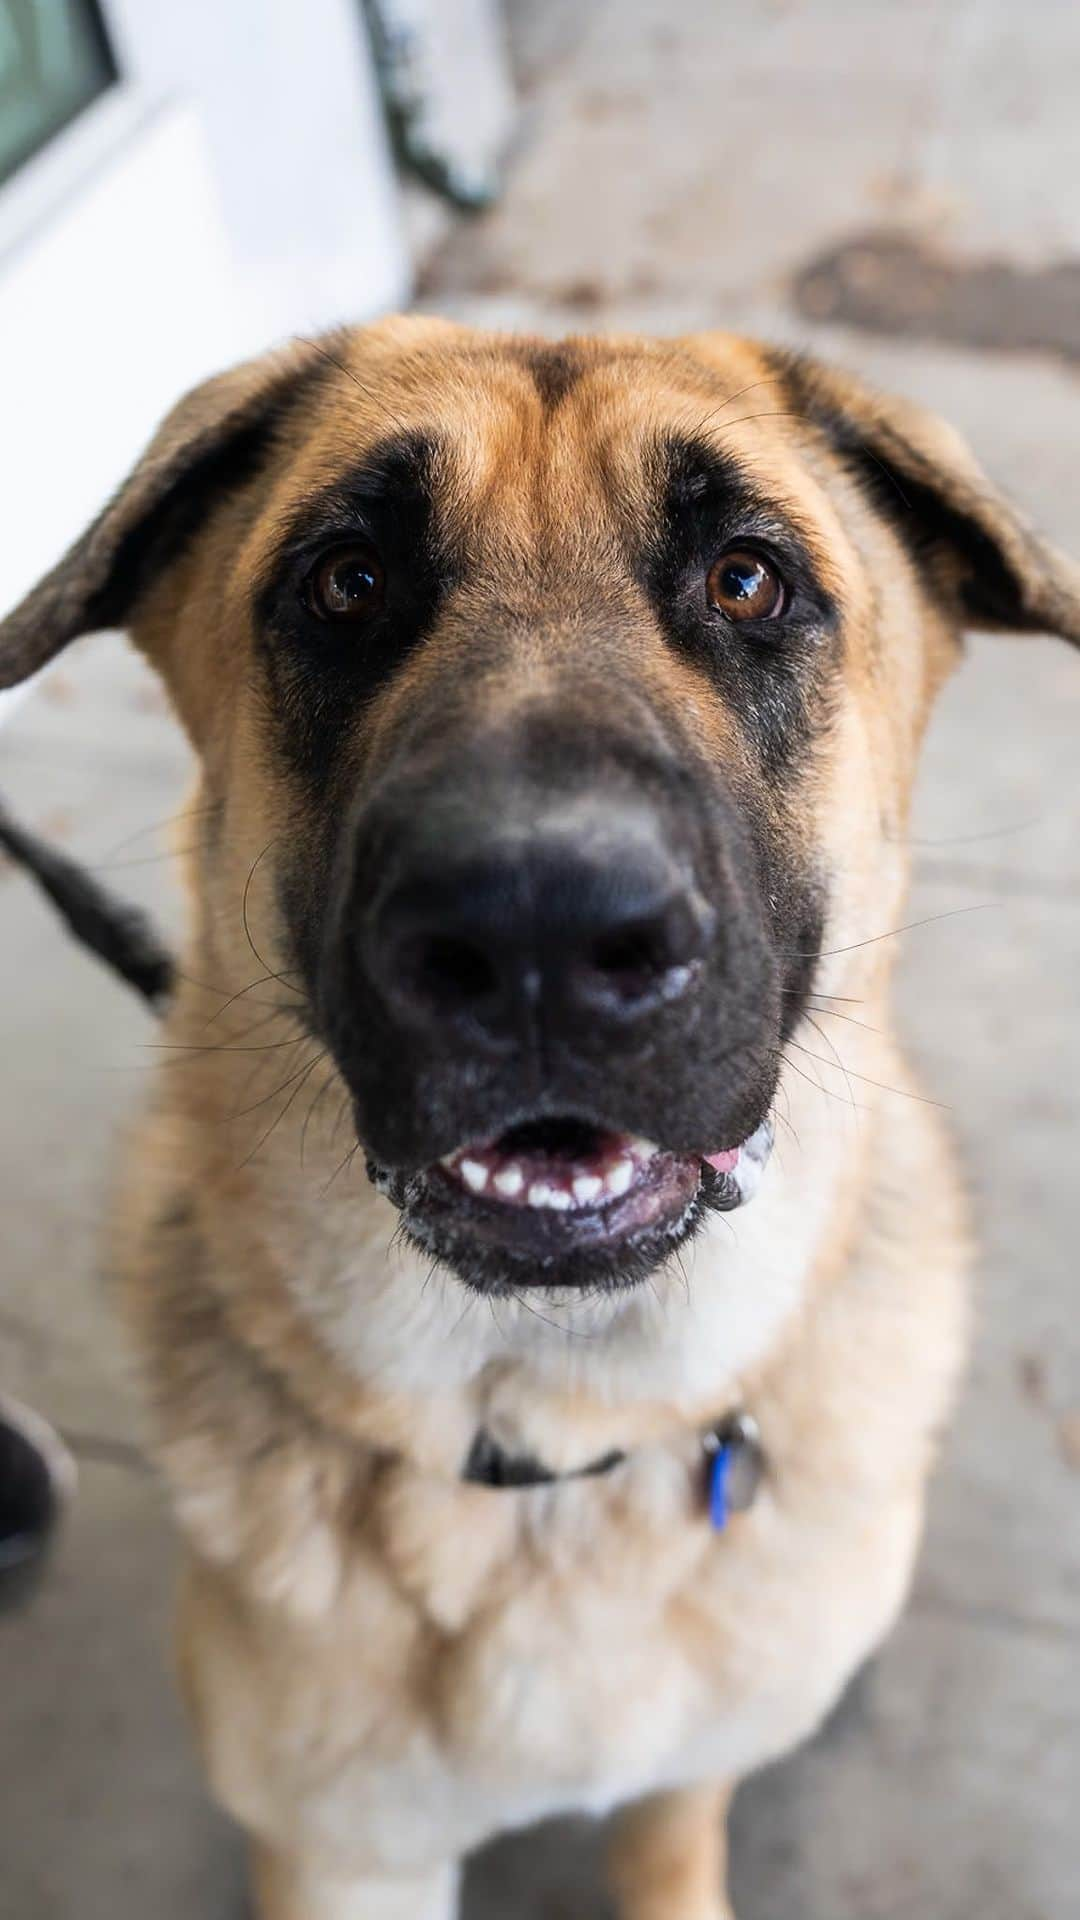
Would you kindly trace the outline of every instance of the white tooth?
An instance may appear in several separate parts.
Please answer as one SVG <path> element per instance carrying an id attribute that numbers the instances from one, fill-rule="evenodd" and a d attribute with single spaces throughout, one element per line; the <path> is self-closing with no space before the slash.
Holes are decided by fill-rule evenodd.
<path id="1" fill-rule="evenodd" d="M 632 1162 L 628 1159 L 622 1159 L 606 1175 L 604 1184 L 608 1192 L 614 1196 L 619 1196 L 627 1192 L 633 1180 L 634 1170 Z"/>
<path id="2" fill-rule="evenodd" d="M 659 1150 L 655 1143 L 643 1137 L 633 1137 L 629 1143 L 631 1150 L 640 1161 L 647 1161 L 653 1159 Z"/>
<path id="3" fill-rule="evenodd" d="M 457 1169 L 462 1150 L 458 1149 L 442 1157 L 439 1164 L 451 1172 Z"/>
<path id="4" fill-rule="evenodd" d="M 582 1174 L 575 1177 L 572 1184 L 574 1197 L 580 1205 L 586 1205 L 597 1198 L 603 1190 L 603 1182 L 599 1176 Z"/>
<path id="5" fill-rule="evenodd" d="M 563 1188 L 552 1188 L 546 1205 L 555 1210 L 564 1211 L 571 1209 L 573 1203 L 571 1195 Z"/>
<path id="6" fill-rule="evenodd" d="M 529 1188 L 528 1201 L 533 1208 L 546 1208 L 552 1205 L 554 1196 L 554 1189 L 547 1183 L 537 1181 Z"/>
<path id="7" fill-rule="evenodd" d="M 486 1187 L 488 1180 L 488 1170 L 482 1163 L 466 1158 L 461 1161 L 459 1170 L 464 1183 L 474 1192 L 479 1193 Z"/>
<path id="8" fill-rule="evenodd" d="M 524 1176 L 518 1163 L 511 1162 L 495 1174 L 493 1184 L 501 1196 L 512 1198 L 519 1194 L 524 1184 Z"/>

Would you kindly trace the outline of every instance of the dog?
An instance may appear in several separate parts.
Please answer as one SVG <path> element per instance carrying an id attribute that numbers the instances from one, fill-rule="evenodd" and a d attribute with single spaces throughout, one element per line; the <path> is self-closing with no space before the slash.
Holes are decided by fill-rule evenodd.
<path id="1" fill-rule="evenodd" d="M 200 760 L 198 795 L 184 827 L 194 915 L 150 1104 L 125 1156 L 109 1260 L 183 1542 L 179 1676 L 216 1796 L 249 1833 L 259 1920 L 448 1920 L 463 1855 L 491 1834 L 570 1809 L 611 1816 L 611 1879 L 622 1920 L 719 1920 L 726 1915 L 724 1813 L 735 1782 L 806 1738 L 898 1617 L 917 1549 L 927 1480 L 965 1356 L 970 1231 L 947 1137 L 890 1037 L 890 939 L 902 919 L 909 798 L 925 721 L 970 625 L 1080 637 L 1080 573 L 1026 528 L 947 425 L 818 362 L 716 333 L 674 340 L 505 338 L 411 317 L 309 340 L 213 379 L 181 402 L 98 520 L 2 628 L 3 682 L 24 678 L 84 631 L 123 625 L 161 674 Z"/>

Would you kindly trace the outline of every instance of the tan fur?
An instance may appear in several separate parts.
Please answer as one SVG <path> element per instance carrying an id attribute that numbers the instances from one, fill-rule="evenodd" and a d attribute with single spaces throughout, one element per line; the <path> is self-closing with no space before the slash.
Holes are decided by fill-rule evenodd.
<path id="1" fill-rule="evenodd" d="M 724 1821 L 730 1796 L 726 1789 L 707 1786 L 652 1796 L 625 1809 L 615 1820 L 610 1853 L 611 1879 L 621 1912 L 630 1920 L 666 1920 L 676 1913 L 684 1920 L 731 1920 L 721 1892 L 726 1876 Z"/>
<path id="2" fill-rule="evenodd" d="M 191 862 L 196 918 L 152 1110 L 131 1140 L 113 1235 L 118 1292 L 148 1388 L 156 1446 L 186 1546 L 180 1613 L 180 1676 L 216 1795 L 254 1837 L 261 1920 L 449 1920 L 457 1860 L 489 1834 L 564 1809 L 630 1809 L 617 1826 L 612 1865 L 623 1920 L 723 1920 L 721 1809 L 728 1785 L 809 1735 L 898 1615 L 918 1544 L 926 1480 L 966 1347 L 967 1231 L 948 1144 L 889 1038 L 889 942 L 856 945 L 897 925 L 906 878 L 904 831 L 919 740 L 933 695 L 955 658 L 958 615 L 943 574 L 929 585 L 815 430 L 780 416 L 775 365 L 750 344 L 716 336 L 680 343 L 576 343 L 587 373 L 546 423 L 533 382 L 501 344 L 440 323 L 395 321 L 329 345 L 350 371 L 320 393 L 304 426 L 288 425 L 257 496 L 242 488 L 216 510 L 186 559 L 149 584 L 134 614 L 135 637 L 163 669 L 204 766 L 194 803 L 221 809 L 207 848 Z M 816 992 L 858 1000 L 857 1018 L 801 1029 L 780 1081 L 780 1143 L 758 1199 L 730 1225 L 720 1220 L 652 1287 L 599 1300 L 483 1303 L 392 1243 L 396 1217 L 351 1158 L 336 1068 L 284 1020 L 271 876 L 273 836 L 301 831 L 295 795 L 262 753 L 245 595 L 297 500 L 338 473 L 386 420 L 439 424 L 458 450 L 447 484 L 480 567 L 504 582 L 507 607 L 551 594 L 553 645 L 574 644 L 573 580 L 602 574 L 614 519 L 643 483 L 634 450 L 650 423 L 702 427 L 797 518 L 846 610 L 844 680 L 823 750 L 777 810 L 782 831 L 825 847 L 835 879 Z M 953 444 L 913 414 L 906 459 L 936 462 L 1031 578 L 1030 615 L 1077 627 L 1070 575 L 1033 544 Z M 761 1498 L 719 1538 L 705 1524 L 695 1492 L 696 1427 L 737 1404 L 756 1414 L 769 1461 Z M 481 1423 L 505 1445 L 569 1469 L 614 1446 L 631 1454 L 615 1474 L 507 1494 L 461 1483 L 456 1467 Z M 737 780 L 752 777 L 723 711 L 692 672 L 652 647 L 627 606 L 625 642 L 655 700 L 678 700 Z M 908 414 L 821 373 L 830 401 L 901 442 Z M 425 647 L 367 720 L 366 752 L 430 667 Z M 71 578 L 39 589 L 33 619 L 78 627 Z M 476 642 L 465 614 L 431 643 L 468 662 Z M 221 416 L 221 388 L 190 415 L 206 433 Z M 246 406 L 267 376 L 245 371 L 228 406 Z M 542 677 L 546 662 L 523 643 L 517 673 Z M 494 669 L 475 697 L 510 697 Z"/>

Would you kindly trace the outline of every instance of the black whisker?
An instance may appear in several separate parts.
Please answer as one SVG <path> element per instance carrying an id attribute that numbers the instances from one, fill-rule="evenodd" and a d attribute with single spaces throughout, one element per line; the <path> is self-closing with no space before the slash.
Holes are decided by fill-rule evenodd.
<path id="1" fill-rule="evenodd" d="M 156 854 L 123 860 L 110 859 L 102 862 L 90 863 L 89 871 L 109 873 L 159 864 L 172 859 L 180 859 L 204 850 L 214 843 L 210 840 L 187 847 L 181 848 L 167 848 Z"/>
<path id="2" fill-rule="evenodd" d="M 508 1285 L 505 1292 L 514 1303 L 540 1322 L 550 1327 L 567 1338 L 594 1338 L 589 1330 L 566 1325 L 538 1311 L 514 1289 Z M 505 1338 L 500 1327 L 500 1336 Z"/>
<path id="3" fill-rule="evenodd" d="M 230 1123 L 245 1117 L 273 1099 L 294 1081 L 305 1071 L 305 1067 L 300 1067 L 270 1092 L 252 1104 L 226 1116 L 226 1121 Z M 325 1049 L 315 1056 L 317 1060 L 325 1057 Z M 303 1036 L 299 1036 L 295 1044 L 300 1045 Z"/>
<path id="4" fill-rule="evenodd" d="M 350 1164 L 359 1149 L 359 1144 L 358 1140 L 340 1162 L 325 1184 L 321 1191 L 321 1197 L 325 1198 L 333 1184 L 346 1166 Z"/>
<path id="5" fill-rule="evenodd" d="M 102 862 L 110 862 L 120 853 L 143 837 L 205 814 L 214 811 L 219 803 L 215 801 L 209 801 L 203 805 L 172 814 L 141 828 L 117 842 L 102 855 Z"/>
<path id="6" fill-rule="evenodd" d="M 860 454 L 879 468 L 880 472 L 893 488 L 905 510 L 912 511 L 912 504 L 895 473 L 873 450 L 865 440 L 853 436 L 851 444 L 858 447 Z M 814 424 L 812 417 L 803 409 L 788 409 L 764 411 L 755 415 L 741 416 L 738 420 L 726 422 L 725 427 L 731 427 L 761 419 L 782 418 L 794 418 L 809 426 Z"/>
<path id="7" fill-rule="evenodd" d="M 798 1063 L 788 1057 L 785 1050 L 784 1063 L 790 1068 L 809 1086 L 827 1098 L 840 1099 L 839 1095 L 824 1085 L 819 1078 L 811 1076 L 802 1070 Z M 872 1111 L 867 1107 L 860 1103 L 846 1101 L 842 1104 L 851 1104 L 855 1111 Z"/>
<path id="8" fill-rule="evenodd" d="M 336 1063 L 332 1060 L 329 1069 L 321 1087 L 312 1099 L 301 1130 L 300 1143 L 300 1166 L 304 1167 L 306 1143 L 309 1128 L 316 1110 L 322 1101 L 337 1075 Z"/>
<path id="9" fill-rule="evenodd" d="M 258 950 L 251 935 L 248 917 L 248 901 L 250 890 L 256 871 L 265 855 L 276 843 L 276 838 L 266 844 L 253 863 L 248 873 L 243 890 L 241 906 L 241 915 L 244 933 L 253 954 L 263 968 L 269 973 L 273 972 L 270 964 Z"/>
<path id="10" fill-rule="evenodd" d="M 252 1035 L 284 1015 L 289 1018 L 293 1010 L 276 1004 L 270 1010 L 244 1028 L 236 1035 L 234 1044 L 218 1043 L 208 1043 L 204 1045 L 177 1043 L 144 1043 L 148 1051 L 178 1051 L 180 1058 L 159 1063 L 164 1066 L 185 1064 L 189 1058 L 201 1052 L 238 1051 L 262 1052 L 268 1050 L 267 1046 L 248 1047 L 240 1043 L 248 1041 Z M 282 1041 L 272 1044 L 284 1046 L 290 1042 Z M 293 1036 L 293 1044 L 297 1038 L 303 1036 Z"/>
<path id="11" fill-rule="evenodd" d="M 1042 825 L 1046 816 L 1042 814 L 1012 825 L 960 835 L 933 837 L 904 836 L 901 840 L 886 833 L 885 837 L 893 843 L 923 850 L 960 847 L 1017 836 L 1035 829 Z"/>
<path id="12" fill-rule="evenodd" d="M 909 1089 L 900 1088 L 876 1080 L 853 1069 L 844 1069 L 846 1075 L 887 1093 L 911 1100 L 917 1103 L 936 1107 L 944 1111 L 949 1110 L 947 1103 L 916 1093 Z M 786 1043 L 787 1048 L 793 1046 L 807 1058 L 826 1066 L 832 1066 L 832 1062 L 789 1039 Z M 823 1087 L 821 1091 L 829 1091 Z"/>
<path id="13" fill-rule="evenodd" d="M 235 1002 L 244 997 L 256 987 L 273 982 L 281 984 L 285 989 L 303 997 L 303 989 L 290 985 L 290 975 L 298 971 L 297 969 L 283 969 L 277 972 L 271 972 L 262 974 L 244 988 L 231 993 L 207 1020 L 206 1025 L 214 1024 Z M 225 990 L 208 988 L 205 990 L 219 993 Z M 255 1004 L 270 1004 L 265 1002 L 256 1002 Z"/>
<path id="14" fill-rule="evenodd" d="M 850 1075 L 831 1037 L 823 1030 L 818 1027 L 808 1010 L 804 1015 L 808 1023 L 828 1047 L 837 1066 L 844 1076 L 852 1109 L 856 1107 Z"/>
<path id="15" fill-rule="evenodd" d="M 190 1043 L 146 1043 L 149 1050 L 178 1053 L 186 1056 L 225 1053 L 265 1053 L 289 1046 L 295 1046 L 300 1038 L 304 1037 L 303 1032 L 278 1041 L 249 1045 L 245 1043 L 217 1042 L 200 1044 Z M 258 1026 L 267 1024 L 269 1020 L 281 1016 L 280 1011 L 276 1009 L 248 1031 L 256 1031 Z M 287 1016 L 291 1018 L 291 1010 L 284 1010 Z M 183 1064 L 179 1061 L 165 1064 Z"/>
<path id="16" fill-rule="evenodd" d="M 363 382 L 349 365 L 337 357 L 318 341 L 302 335 L 297 338 L 340 372 L 370 401 L 378 407 L 394 421 L 404 434 L 408 434 L 410 430 L 403 419 L 389 404 L 386 400 Z"/>
<path id="17" fill-rule="evenodd" d="M 270 1125 L 253 1148 L 238 1165 L 237 1172 L 245 1167 L 256 1157 L 293 1105 L 309 1075 L 324 1057 L 326 1053 L 321 1053 L 309 1062 L 299 1077 L 299 1081 Z"/>
<path id="18" fill-rule="evenodd" d="M 850 1015 L 831 1007 L 823 1007 L 813 1004 L 819 996 L 815 995 L 810 996 L 810 1002 L 813 1006 L 813 1011 L 821 1016 L 840 1019 L 855 1025 L 865 1032 L 880 1036 L 883 1031 Z"/>
<path id="19" fill-rule="evenodd" d="M 995 902 L 985 902 L 943 911 L 836 949 L 818 951 L 784 950 L 786 958 L 823 959 L 845 955 L 863 948 L 946 919 L 994 909 L 1001 903 Z M 830 998 L 839 996 L 823 995 L 817 997 Z"/>
<path id="20" fill-rule="evenodd" d="M 781 385 L 778 374 L 771 373 L 746 384 L 703 415 L 693 431 L 691 438 L 698 439 L 704 436 L 708 429 L 728 408 L 747 393 L 764 385 Z"/>

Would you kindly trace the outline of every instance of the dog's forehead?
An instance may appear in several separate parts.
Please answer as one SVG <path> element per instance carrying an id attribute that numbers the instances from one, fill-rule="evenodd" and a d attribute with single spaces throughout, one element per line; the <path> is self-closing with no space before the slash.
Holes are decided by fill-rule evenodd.
<path id="1" fill-rule="evenodd" d="M 338 487 L 389 445 L 423 442 L 438 448 L 431 481 L 442 513 L 467 519 L 473 532 L 524 547 L 564 537 L 568 526 L 590 526 L 599 540 L 633 520 L 644 524 L 657 509 L 662 471 L 656 449 L 677 440 L 707 447 L 730 459 L 781 512 L 796 516 L 839 586 L 848 542 L 828 490 L 828 459 L 816 437 L 786 406 L 782 366 L 764 347 L 734 336 L 712 335 L 679 340 L 576 336 L 554 342 L 538 337 L 488 335 L 435 320 L 389 321 L 339 337 L 274 479 L 265 536 L 272 541 L 275 526 L 294 522 L 304 503 Z"/>

